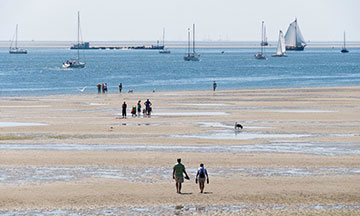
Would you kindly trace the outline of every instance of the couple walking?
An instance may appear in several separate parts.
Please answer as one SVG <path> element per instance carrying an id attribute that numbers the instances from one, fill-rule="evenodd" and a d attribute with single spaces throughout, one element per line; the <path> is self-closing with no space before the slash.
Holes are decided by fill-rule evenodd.
<path id="1" fill-rule="evenodd" d="M 176 183 L 176 185 L 177 193 L 181 194 L 182 183 L 184 182 L 184 178 L 183 174 L 185 174 L 185 179 L 190 180 L 189 176 L 188 175 L 185 170 L 185 166 L 181 163 L 181 159 L 177 159 L 177 163 L 178 162 L 173 168 L 173 179 L 175 179 Z M 205 179 L 207 182 L 208 185 L 209 183 L 209 179 L 207 171 L 204 166 L 205 165 L 201 163 L 196 174 L 195 181 L 196 185 L 199 182 L 200 193 L 203 193 L 205 185 Z"/>

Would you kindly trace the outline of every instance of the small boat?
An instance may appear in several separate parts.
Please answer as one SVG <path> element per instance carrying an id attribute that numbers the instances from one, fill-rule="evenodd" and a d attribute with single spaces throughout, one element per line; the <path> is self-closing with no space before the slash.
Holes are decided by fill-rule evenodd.
<path id="1" fill-rule="evenodd" d="M 14 41 L 13 39 L 12 41 L 9 49 L 9 53 L 12 54 L 27 54 L 27 50 L 20 48 L 17 47 L 18 35 L 18 25 L 16 25 L 15 40 L 15 47 L 12 47 L 12 45 Z"/>
<path id="2" fill-rule="evenodd" d="M 343 47 L 341 51 L 341 53 L 347 53 L 350 52 L 346 49 L 346 45 L 345 34 L 345 30 L 344 33 L 344 42 Z"/>
<path id="3" fill-rule="evenodd" d="M 191 36 L 190 38 L 190 27 L 188 30 L 188 52 L 186 56 L 184 56 L 184 60 L 187 61 L 200 61 L 200 54 L 196 53 L 195 50 L 195 24 L 193 24 L 193 49 L 191 53 L 190 42 L 191 44 L 190 40 Z"/>
<path id="4" fill-rule="evenodd" d="M 264 36 L 263 38 L 264 28 L 264 21 L 262 21 L 262 25 L 261 36 L 260 51 L 260 53 L 255 54 L 255 58 L 258 59 L 264 59 L 262 60 L 266 59 L 266 56 L 264 54 L 264 42 L 263 44 L 264 40 L 263 42 Z"/>
<path id="5" fill-rule="evenodd" d="M 282 31 L 280 30 L 279 34 L 279 38 L 277 48 L 276 54 L 273 54 L 272 57 L 287 57 L 286 53 L 285 44 L 284 36 Z"/>
<path id="6" fill-rule="evenodd" d="M 161 54 L 170 54 L 171 52 L 171 51 L 165 48 L 165 28 L 163 28 L 163 45 L 162 43 L 163 49 L 158 52 Z"/>
<path id="7" fill-rule="evenodd" d="M 297 18 L 296 17 L 295 21 L 290 24 L 288 29 L 285 35 L 285 38 L 286 50 L 303 51 L 306 45 L 307 45 L 304 39 L 297 22 Z"/>
<path id="8" fill-rule="evenodd" d="M 61 66 L 64 68 L 84 68 L 86 63 L 80 62 L 80 52 L 79 54 L 80 49 L 77 49 L 77 58 L 71 59 L 72 60 L 68 60 Z M 80 12 L 78 12 L 78 33 L 77 37 L 78 41 L 77 45 L 78 47 L 81 46 L 80 39 Z"/>

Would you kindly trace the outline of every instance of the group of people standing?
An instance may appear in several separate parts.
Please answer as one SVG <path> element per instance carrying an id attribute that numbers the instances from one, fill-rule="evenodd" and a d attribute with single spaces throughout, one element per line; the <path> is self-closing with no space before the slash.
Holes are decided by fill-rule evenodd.
<path id="1" fill-rule="evenodd" d="M 142 112 L 144 117 L 149 117 L 151 116 L 152 108 L 152 104 L 149 99 L 147 99 L 144 104 L 145 105 L 145 109 L 142 109 L 142 107 L 141 100 L 138 101 L 137 105 L 132 107 L 131 111 L 132 117 L 136 117 L 137 115 L 139 118 Z M 127 114 L 127 105 L 125 101 L 124 102 L 122 105 L 122 118 L 126 118 Z"/>
<path id="2" fill-rule="evenodd" d="M 107 93 L 108 91 L 108 87 L 107 83 L 101 83 L 103 84 L 98 83 L 97 85 L 97 89 L 99 94 L 102 92 L 103 93 Z"/>
<path id="3" fill-rule="evenodd" d="M 184 178 L 188 180 L 190 180 L 190 179 L 185 169 L 185 167 L 181 162 L 181 158 L 178 158 L 177 161 L 178 162 L 173 168 L 173 179 L 174 179 L 176 183 L 176 187 L 177 193 L 181 194 L 182 184 L 184 182 Z M 201 163 L 199 168 L 198 169 L 196 174 L 195 181 L 196 184 L 199 183 L 200 193 L 204 193 L 205 181 L 209 184 L 209 177 L 206 169 L 205 168 L 203 163 Z M 185 178 L 184 176 L 183 174 L 185 174 Z"/>

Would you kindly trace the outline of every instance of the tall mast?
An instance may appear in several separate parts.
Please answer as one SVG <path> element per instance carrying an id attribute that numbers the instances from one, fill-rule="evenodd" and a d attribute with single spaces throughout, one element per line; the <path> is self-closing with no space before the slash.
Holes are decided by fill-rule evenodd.
<path id="1" fill-rule="evenodd" d="M 79 55 L 80 42 L 79 42 L 80 28 L 80 13 L 78 10 L 78 33 L 77 31 L 78 35 L 77 33 L 78 47 L 77 52 L 78 56 L 78 60 L 80 60 Z"/>
<path id="2" fill-rule="evenodd" d="M 16 26 L 16 34 L 15 47 L 17 50 L 17 46 L 18 34 L 18 23 Z"/>
<path id="3" fill-rule="evenodd" d="M 163 47 L 165 43 L 165 28 L 163 28 Z"/>
<path id="4" fill-rule="evenodd" d="M 263 42 L 264 44 L 263 39 L 264 38 L 263 35 L 264 25 L 264 21 L 262 21 L 262 27 L 261 40 L 261 54 L 263 54 Z"/>
<path id="5" fill-rule="evenodd" d="M 193 52 L 195 56 L 195 24 L 193 24 Z"/>
<path id="6" fill-rule="evenodd" d="M 190 28 L 188 28 L 188 56 L 190 56 Z"/>
<path id="7" fill-rule="evenodd" d="M 345 42 L 345 30 L 344 32 L 344 49 L 346 49 L 346 48 L 345 45 L 346 47 Z"/>

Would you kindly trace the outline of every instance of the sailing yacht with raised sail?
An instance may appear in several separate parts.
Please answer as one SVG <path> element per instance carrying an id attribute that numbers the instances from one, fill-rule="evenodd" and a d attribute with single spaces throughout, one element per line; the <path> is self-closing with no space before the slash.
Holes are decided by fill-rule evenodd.
<path id="1" fill-rule="evenodd" d="M 79 49 L 77 49 L 77 58 L 69 60 L 66 61 L 62 66 L 65 68 L 84 68 L 86 63 L 80 62 L 80 56 Z M 80 12 L 78 12 L 78 24 L 77 41 L 77 45 L 80 46 L 80 16 Z"/>
<path id="2" fill-rule="evenodd" d="M 255 58 L 258 59 L 266 59 L 266 56 L 264 54 L 264 43 L 263 39 L 264 39 L 263 35 L 264 31 L 264 21 L 262 21 L 262 25 L 261 36 L 260 51 L 260 53 L 255 54 Z"/>
<path id="3" fill-rule="evenodd" d="M 187 61 L 200 61 L 200 54 L 196 53 L 195 50 L 195 24 L 193 24 L 193 49 L 191 53 L 190 43 L 191 45 L 190 37 L 191 39 L 190 34 L 190 27 L 188 30 L 188 52 L 186 56 L 184 56 L 184 60 Z"/>
<path id="4" fill-rule="evenodd" d="M 285 38 L 286 50 L 288 50 L 303 51 L 306 45 L 307 45 L 304 39 L 297 22 L 297 18 L 295 18 L 295 21 L 290 24 L 288 29 L 285 35 Z"/>
<path id="5" fill-rule="evenodd" d="M 285 42 L 284 36 L 282 31 L 280 29 L 278 42 L 276 54 L 273 54 L 272 57 L 287 57 L 286 53 Z"/>
<path id="6" fill-rule="evenodd" d="M 9 53 L 12 54 L 27 54 L 27 50 L 20 48 L 17 47 L 18 33 L 18 25 L 16 25 L 15 40 L 15 47 L 12 47 L 12 45 L 14 41 L 14 38 L 12 41 L 9 49 Z"/>
<path id="7" fill-rule="evenodd" d="M 346 48 L 346 43 L 345 34 L 345 30 L 344 33 L 344 42 L 343 47 L 341 51 L 341 53 L 348 53 L 349 52 Z"/>
<path id="8" fill-rule="evenodd" d="M 165 28 L 163 28 L 163 42 L 162 43 L 163 49 L 158 52 L 161 54 L 170 54 L 171 52 L 171 51 L 165 48 Z"/>

